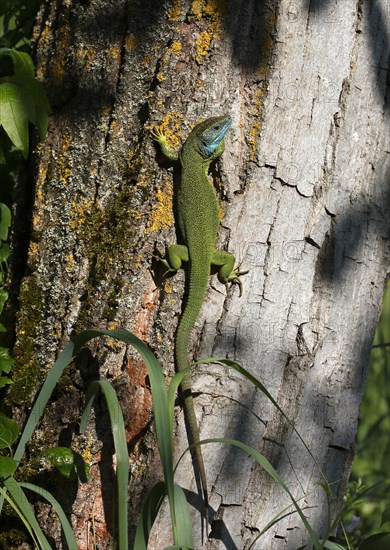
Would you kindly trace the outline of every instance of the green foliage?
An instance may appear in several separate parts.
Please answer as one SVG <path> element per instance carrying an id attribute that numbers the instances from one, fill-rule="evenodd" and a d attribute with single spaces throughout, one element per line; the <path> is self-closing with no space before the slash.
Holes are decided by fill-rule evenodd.
<path id="1" fill-rule="evenodd" d="M 136 336 L 125 330 L 88 330 L 76 335 L 59 356 L 49 373 L 34 404 L 11 461 L 4 465 L 3 486 L 0 491 L 0 509 L 5 498 L 21 517 L 33 539 L 40 548 L 50 548 L 27 502 L 23 488 L 27 488 L 39 492 L 43 490 L 29 484 L 19 482 L 14 478 L 15 467 L 21 460 L 27 443 L 37 426 L 45 408 L 63 372 L 83 346 L 91 339 L 100 336 L 109 336 L 135 347 L 145 361 L 151 385 L 157 442 L 164 475 L 164 482 L 160 481 L 153 488 L 141 511 L 141 518 L 136 532 L 135 549 L 146 550 L 151 529 L 163 500 L 167 495 L 170 509 L 174 544 L 171 548 L 194 548 L 192 537 L 192 526 L 184 490 L 174 482 L 173 455 L 173 421 L 175 398 L 179 386 L 188 369 L 176 374 L 172 379 L 168 388 L 161 368 L 154 355 Z M 92 383 L 87 393 L 85 410 L 81 420 L 81 432 L 85 429 L 95 395 L 100 389 L 103 393 L 108 406 L 117 460 L 118 528 L 118 544 L 120 548 L 128 548 L 128 510 L 127 506 L 128 494 L 128 465 L 129 461 L 122 413 L 114 390 L 108 382 L 103 380 Z M 287 492 L 293 507 L 299 515 L 309 534 L 313 545 L 316 550 L 324 548 L 336 548 L 328 540 L 320 541 L 312 529 L 298 503 L 285 483 L 266 458 L 256 450 L 236 440 L 226 439 L 209 439 L 198 444 L 222 443 L 238 447 L 248 454 Z M 61 473 L 68 477 L 76 473 L 75 454 L 70 449 L 58 447 L 46 450 L 45 454 Z M 279 409 L 279 407 L 266 388 L 247 371 L 235 362 L 223 359 L 220 361 L 239 372 L 264 392 Z M 17 437 L 17 430 L 5 417 L 4 447 L 10 447 Z M 60 505 L 48 492 L 41 492 L 42 496 L 52 503 L 60 518 L 64 533 L 69 527 Z M 283 510 L 262 530 L 261 535 L 272 526 L 282 516 Z"/>
<path id="2" fill-rule="evenodd" d="M 65 477 L 74 479 L 78 477 L 83 482 L 87 482 L 89 479 L 89 465 L 85 462 L 80 454 L 66 447 L 53 447 L 45 450 L 43 454 L 50 462 Z"/>
<path id="3" fill-rule="evenodd" d="M 9 457 L 0 455 L 0 479 L 5 479 L 13 475 L 18 465 L 16 461 Z"/>
<path id="4" fill-rule="evenodd" d="M 11 222 L 11 213 L 9 208 L 4 204 L 0 203 L 0 315 L 3 310 L 5 304 L 8 298 L 8 293 L 4 287 L 7 264 L 10 252 L 9 244 L 6 242 Z M 0 347 L 0 389 L 11 382 L 10 378 L 3 375 L 9 373 L 14 361 L 10 356 L 8 348 Z M 0 322 L 0 333 L 6 331 L 5 327 Z"/>
<path id="5" fill-rule="evenodd" d="M 17 463 L 21 460 L 27 443 L 36 428 L 46 406 L 64 370 L 78 352 L 89 340 L 98 336 L 111 336 L 135 347 L 141 354 L 148 369 L 151 382 L 158 444 L 163 464 L 165 479 L 164 487 L 170 502 L 174 536 L 177 547 L 186 548 L 193 534 L 187 530 L 190 523 L 188 509 L 181 506 L 185 498 L 181 488 L 174 486 L 172 457 L 173 453 L 173 420 L 174 392 L 167 390 L 161 368 L 152 352 L 134 335 L 124 330 L 114 331 L 85 331 L 74 337 L 60 355 L 50 371 L 35 402 L 12 459 Z M 81 423 L 81 431 L 85 428 L 94 396 L 99 388 L 103 391 L 108 404 L 117 459 L 119 538 L 119 547 L 128 548 L 127 533 L 127 516 L 128 464 L 129 460 L 122 414 L 113 388 L 105 381 L 98 381 L 91 385 L 87 394 L 87 404 Z M 36 522 L 22 505 L 22 486 L 11 476 L 4 480 L 0 510 L 8 489 L 11 493 L 11 500 L 18 513 L 29 525 L 30 530 L 42 548 L 47 548 L 44 536 Z M 61 469 L 69 473 L 64 463 L 69 463 L 70 453 L 57 449 L 46 453 L 51 459 L 55 458 L 57 468 L 61 462 Z M 173 378 L 171 385 L 176 391 L 185 372 Z M 13 440 L 7 435 L 5 442 Z"/>
<path id="6" fill-rule="evenodd" d="M 28 131 L 29 121 L 37 127 L 41 140 L 45 137 L 48 125 L 49 104 L 42 84 L 35 79 L 34 68 L 31 58 L 27 53 L 8 48 L 0 48 L 0 74 L 4 75 L 0 79 L 0 124 L 16 149 L 20 150 L 25 158 L 27 158 L 29 147 L 29 136 Z"/>
<path id="7" fill-rule="evenodd" d="M 16 440 L 19 434 L 19 428 L 17 423 L 13 420 L 4 415 L 5 414 L 0 413 L 0 449 L 10 448 Z"/>
<path id="8" fill-rule="evenodd" d="M 12 47 L 27 51 L 34 21 L 40 1 L 41 0 L 2 0 L 0 4 L 0 47 Z"/>
<path id="9" fill-rule="evenodd" d="M 0 182 L 0 201 L 0 315 L 9 296 L 6 287 L 6 275 L 10 248 L 7 242 L 11 219 L 12 192 L 14 184 L 14 174 L 21 161 L 20 151 L 25 159 L 29 150 L 29 123 L 36 125 L 41 140 L 45 137 L 48 124 L 49 105 L 42 85 L 35 79 L 33 62 L 27 51 L 30 33 L 39 1 L 3 0 L 0 4 Z M 0 414 L 0 449 L 8 449 L 11 456 L 0 455 L 0 477 L 3 481 L 0 490 L 0 507 L 5 499 L 22 520 L 37 547 L 50 549 L 50 545 L 41 530 L 23 491 L 22 486 L 13 477 L 21 457 L 12 456 L 11 447 L 19 435 L 19 428 L 15 421 Z M 12 382 L 8 376 L 14 361 L 6 347 L 0 347 L 0 389 Z M 70 549 L 77 546 L 74 536 L 64 514 L 59 513 Z M 57 503 L 50 495 L 49 499 L 56 510 Z M 5 327 L 0 323 L 0 332 L 6 332 Z M 39 490 L 42 497 L 46 497 L 43 490 Z M 32 485 L 27 489 L 34 490 Z"/>
<path id="10" fill-rule="evenodd" d="M 6 241 L 8 238 L 8 234 L 11 223 L 11 212 L 9 208 L 4 204 L 0 204 L 0 237 L 1 241 Z M 2 267 L 2 264 L 6 261 L 7 257 L 5 260 L 0 260 L 0 267 Z"/>

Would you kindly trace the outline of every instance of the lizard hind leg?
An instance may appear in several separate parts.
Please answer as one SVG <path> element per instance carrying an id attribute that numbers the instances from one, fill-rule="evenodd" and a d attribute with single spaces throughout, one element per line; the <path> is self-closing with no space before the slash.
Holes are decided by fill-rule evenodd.
<path id="1" fill-rule="evenodd" d="M 229 284 L 235 283 L 239 285 L 240 293 L 240 297 L 242 294 L 242 283 L 239 277 L 249 272 L 247 270 L 243 271 L 239 271 L 240 265 L 239 263 L 235 268 L 235 256 L 228 252 L 219 249 L 215 249 L 213 255 L 212 260 L 212 264 L 219 267 L 218 276 L 219 281 L 226 286 L 228 291 Z"/>
<path id="2" fill-rule="evenodd" d="M 172 273 L 176 273 L 182 266 L 182 262 L 188 262 L 189 260 L 188 247 L 183 245 L 174 244 L 167 247 L 165 256 L 159 255 L 154 255 L 154 257 L 162 263 L 167 269 L 163 276 Z"/>

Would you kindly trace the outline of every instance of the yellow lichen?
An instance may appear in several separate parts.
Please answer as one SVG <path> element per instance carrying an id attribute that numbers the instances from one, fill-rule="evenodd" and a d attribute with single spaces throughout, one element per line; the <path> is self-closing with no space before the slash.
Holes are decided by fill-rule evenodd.
<path id="1" fill-rule="evenodd" d="M 177 112 L 171 111 L 166 114 L 163 119 L 158 128 L 164 135 L 168 143 L 168 145 L 175 149 L 178 149 L 181 143 L 181 139 L 182 133 L 180 128 L 183 120 L 183 115 Z"/>
<path id="2" fill-rule="evenodd" d="M 84 61 L 85 66 L 90 66 L 94 61 L 97 55 L 97 50 L 94 48 L 90 46 L 86 47 L 84 45 L 77 50 L 76 51 L 76 56 L 83 61 Z"/>
<path id="3" fill-rule="evenodd" d="M 39 61 L 36 66 L 36 75 L 39 80 L 43 80 L 45 76 L 47 68 L 48 60 L 48 56 L 39 56 Z M 46 51 L 49 43 L 50 37 L 50 26 L 46 23 L 43 28 L 40 34 L 39 40 L 42 51 Z"/>
<path id="4" fill-rule="evenodd" d="M 205 56 L 209 53 L 212 42 L 218 40 L 221 35 L 221 16 L 226 8 L 226 0 L 195 0 L 192 4 L 192 11 L 196 19 L 200 20 L 203 16 L 208 19 L 209 23 L 206 29 L 203 30 L 196 41 L 196 60 L 199 64 Z"/>
<path id="5" fill-rule="evenodd" d="M 125 48 L 130 51 L 133 51 L 138 49 L 141 43 L 141 41 L 139 37 L 134 36 L 130 36 L 126 38 L 125 43 Z"/>
<path id="6" fill-rule="evenodd" d="M 164 292 L 168 294 L 172 294 L 173 292 L 173 288 L 171 284 L 167 281 L 164 284 Z"/>
<path id="7" fill-rule="evenodd" d="M 118 45 L 114 45 L 107 49 L 107 58 L 111 58 L 115 60 L 117 60 L 120 58 L 121 50 L 120 46 Z"/>
<path id="8" fill-rule="evenodd" d="M 63 142 L 60 147 L 59 151 L 59 155 L 57 163 L 58 177 L 58 181 L 67 185 L 72 168 L 72 164 L 71 157 L 68 151 L 70 144 L 72 143 L 73 137 L 71 133 L 65 134 Z"/>
<path id="9" fill-rule="evenodd" d="M 160 67 L 160 71 L 158 72 L 157 77 L 159 81 L 163 81 L 167 79 L 165 72 L 165 68 L 169 66 L 169 61 L 171 57 L 179 54 L 182 50 L 182 45 L 180 41 L 176 40 L 171 45 L 166 51 L 162 58 Z"/>
<path id="10" fill-rule="evenodd" d="M 131 214 L 132 219 L 136 220 L 137 221 L 141 219 L 142 218 L 142 214 L 140 212 L 136 211 L 132 211 Z"/>
<path id="11" fill-rule="evenodd" d="M 181 18 L 181 4 L 180 0 L 174 0 L 171 7 L 167 9 L 166 13 L 168 21 L 179 21 Z"/>
<path id="12" fill-rule="evenodd" d="M 142 255 L 139 254 L 135 254 L 133 257 L 134 268 L 137 269 L 139 269 L 141 264 L 142 259 Z"/>
<path id="13" fill-rule="evenodd" d="M 93 457 L 92 449 L 94 448 L 95 440 L 93 433 L 88 433 L 88 436 L 82 438 L 82 443 L 76 440 L 73 443 L 74 450 L 80 453 L 84 461 L 89 464 L 92 461 Z M 84 443 L 84 445 L 81 444 Z"/>
<path id="14" fill-rule="evenodd" d="M 202 12 L 204 1 L 205 0 L 193 0 L 191 7 L 192 12 L 197 19 L 200 20 L 202 17 Z"/>
<path id="15" fill-rule="evenodd" d="M 219 206 L 219 220 L 221 223 L 224 218 L 226 213 L 226 207 L 225 203 L 221 203 Z"/>
<path id="16" fill-rule="evenodd" d="M 114 138 L 118 136 L 122 131 L 122 125 L 119 125 L 117 121 L 113 120 L 111 123 L 110 128 L 110 133 L 112 138 Z"/>
<path id="17" fill-rule="evenodd" d="M 169 227 L 173 224 L 173 214 L 172 205 L 173 187 L 167 176 L 164 180 L 163 188 L 157 190 L 156 195 L 157 203 L 153 209 L 150 218 L 150 224 L 147 232 L 160 231 Z"/>
<path id="18" fill-rule="evenodd" d="M 39 246 L 36 242 L 30 241 L 28 253 L 30 266 L 32 265 L 36 265 L 38 264 L 40 255 L 39 250 Z"/>
<path id="19" fill-rule="evenodd" d="M 148 54 L 143 58 L 142 63 L 145 67 L 149 68 L 153 65 L 154 61 L 159 55 L 159 50 L 160 52 L 159 46 L 157 41 L 156 43 L 150 46 L 148 50 Z"/>
<path id="20" fill-rule="evenodd" d="M 157 78 L 159 82 L 163 82 L 163 81 L 167 80 L 167 78 L 160 70 L 156 75 Z"/>
<path id="21" fill-rule="evenodd" d="M 66 267 L 71 270 L 72 270 L 75 268 L 76 264 L 73 253 L 71 251 L 67 254 L 66 259 Z"/>
<path id="22" fill-rule="evenodd" d="M 182 45 L 180 41 L 176 40 L 171 45 L 168 51 L 171 53 L 169 54 L 176 54 L 182 51 Z"/>
<path id="23" fill-rule="evenodd" d="M 149 175 L 145 173 L 140 173 L 137 183 L 138 186 L 141 187 L 146 187 L 149 185 L 150 181 L 150 175 Z"/>
<path id="24" fill-rule="evenodd" d="M 78 196 L 77 200 L 74 200 L 71 205 L 70 218 L 69 224 L 72 230 L 76 230 L 78 228 L 82 228 L 86 223 L 91 214 L 91 212 L 94 202 L 93 200 L 85 201 L 81 200 Z"/>
<path id="25" fill-rule="evenodd" d="M 251 126 L 248 133 L 249 153 L 249 160 L 254 161 L 257 155 L 258 141 L 262 126 L 262 114 L 264 98 L 267 94 L 267 86 L 269 66 L 269 56 L 273 46 L 274 40 L 274 30 L 277 19 L 275 13 L 270 13 L 267 19 L 266 28 L 267 29 L 261 48 L 260 64 L 258 72 L 259 87 L 252 100 L 251 117 Z"/>
<path id="26" fill-rule="evenodd" d="M 207 17 L 216 18 L 220 16 L 226 9 L 226 0 L 193 0 L 191 7 L 192 14 L 195 16 L 196 20 L 200 20 L 203 16 Z"/>
<path id="27" fill-rule="evenodd" d="M 144 473 L 147 467 L 146 464 L 136 464 L 138 465 L 134 465 L 132 470 L 132 474 L 137 477 L 141 477 Z"/>
<path id="28" fill-rule="evenodd" d="M 199 64 L 203 57 L 207 55 L 210 49 L 211 43 L 215 35 L 210 28 L 200 33 L 199 37 L 196 41 L 196 60 Z"/>
<path id="29" fill-rule="evenodd" d="M 68 24 L 65 21 L 60 25 L 56 39 L 56 44 L 57 46 L 55 54 L 51 58 L 51 71 L 54 78 L 56 87 L 61 87 L 63 84 L 67 70 L 68 53 L 72 50 L 72 39 Z"/>
<path id="30" fill-rule="evenodd" d="M 199 78 L 198 77 L 195 81 L 195 84 L 196 88 L 204 88 L 204 82 Z"/>

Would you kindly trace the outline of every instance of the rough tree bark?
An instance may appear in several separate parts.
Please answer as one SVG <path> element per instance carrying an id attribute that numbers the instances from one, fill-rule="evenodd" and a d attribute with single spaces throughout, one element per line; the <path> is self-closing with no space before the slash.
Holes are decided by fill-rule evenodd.
<path id="1" fill-rule="evenodd" d="M 227 297 L 224 289 L 214 278 L 193 338 L 193 355 L 235 358 L 265 384 L 305 439 L 333 488 L 331 517 L 318 468 L 286 422 L 257 390 L 220 366 L 199 367 L 193 377 L 202 437 L 235 437 L 265 453 L 300 502 L 317 535 L 323 536 L 340 503 L 351 467 L 358 414 L 373 336 L 380 309 L 388 265 L 389 164 L 388 85 L 390 12 L 387 0 L 280 1 L 270 0 L 117 0 L 45 0 L 38 14 L 33 41 L 39 77 L 45 82 L 53 110 L 47 141 L 37 147 L 32 161 L 35 180 L 32 204 L 26 204 L 27 190 L 19 189 L 14 238 L 14 282 L 16 315 L 15 382 L 7 398 L 22 419 L 45 373 L 72 332 L 87 328 L 125 327 L 135 332 L 155 351 L 168 375 L 173 372 L 172 346 L 183 294 L 184 274 L 164 282 L 152 261 L 153 250 L 176 238 L 171 210 L 172 173 L 156 163 L 156 151 L 147 131 L 151 125 L 162 122 L 176 146 L 195 122 L 212 115 L 229 113 L 233 120 L 224 155 L 214 171 L 224 214 L 219 240 L 249 269 L 242 299 L 234 289 Z M 93 523 L 99 548 L 109 548 L 112 525 L 113 471 L 110 434 L 104 404 L 96 406 L 96 424 L 83 439 L 76 432 L 86 383 L 97 376 L 110 379 L 117 388 L 125 415 L 131 459 L 130 503 L 133 526 L 148 489 L 161 476 L 151 422 L 151 400 L 145 368 L 133 351 L 108 341 L 94 342 L 67 373 L 30 447 L 31 472 L 45 479 L 72 517 L 81 549 L 92 548 Z M 289 502 L 282 490 L 240 450 L 209 445 L 204 448 L 214 522 L 205 548 L 247 548 L 261 530 Z M 60 443 L 78 450 L 91 462 L 91 483 L 77 487 L 74 482 L 59 486 L 56 474 L 40 473 L 39 449 Z M 267 531 L 254 548 L 294 550 L 309 541 L 298 514 L 289 514 Z M 200 506 L 188 456 L 177 472 L 177 481 L 190 489 L 195 509 Z M 170 524 L 163 512 L 153 536 L 152 548 L 162 548 L 170 543 Z M 177 409 L 177 457 L 187 447 L 182 417 Z M 53 514 L 45 522 L 57 549 L 63 546 Z M 197 549 L 202 547 L 198 511 L 194 516 Z"/>

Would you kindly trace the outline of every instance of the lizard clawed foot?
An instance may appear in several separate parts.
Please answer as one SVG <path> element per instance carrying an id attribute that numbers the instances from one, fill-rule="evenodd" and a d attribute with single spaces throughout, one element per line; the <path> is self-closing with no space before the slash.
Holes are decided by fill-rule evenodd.
<path id="1" fill-rule="evenodd" d="M 249 270 L 240 271 L 241 262 L 232 270 L 225 284 L 227 291 L 229 290 L 229 283 L 232 284 L 238 284 L 239 286 L 239 297 L 241 297 L 242 296 L 243 288 L 242 282 L 240 278 L 240 276 L 247 274 Z"/>
<path id="2" fill-rule="evenodd" d="M 164 279 L 168 274 L 175 273 L 176 273 L 177 270 L 171 267 L 169 263 L 165 258 L 163 254 L 157 249 L 156 248 L 157 254 L 152 254 L 153 259 L 154 258 L 163 264 L 167 269 L 163 274 Z"/>
<path id="3" fill-rule="evenodd" d="M 154 126 L 154 127 L 150 129 L 150 132 L 152 139 L 158 142 L 160 142 L 160 140 L 164 140 L 166 139 L 163 131 L 160 126 Z"/>

